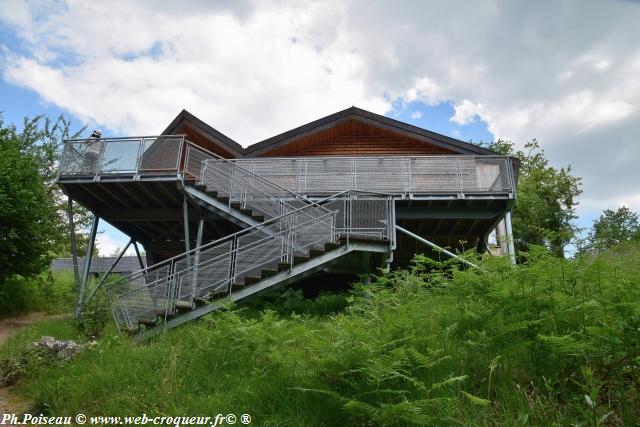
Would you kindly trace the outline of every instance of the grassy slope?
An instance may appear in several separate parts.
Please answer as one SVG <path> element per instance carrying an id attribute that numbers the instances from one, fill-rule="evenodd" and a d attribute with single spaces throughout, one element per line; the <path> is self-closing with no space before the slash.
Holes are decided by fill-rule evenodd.
<path id="1" fill-rule="evenodd" d="M 530 254 L 531 263 L 512 269 L 495 259 L 484 263 L 485 273 L 443 270 L 426 274 L 428 260 L 417 256 L 415 268 L 378 277 L 372 286 L 359 288 L 346 310 L 334 315 L 289 315 L 245 309 L 216 314 L 165 334 L 146 346 L 138 346 L 108 331 L 98 344 L 68 364 L 45 364 L 32 370 L 21 380 L 18 391 L 48 406 L 54 414 L 84 413 L 113 415 L 160 414 L 208 415 L 220 413 L 250 413 L 256 425 L 361 425 L 369 423 L 375 425 L 546 425 L 579 422 L 594 426 L 600 419 L 613 424 L 632 425 L 640 415 L 639 395 L 640 361 L 640 246 L 625 246 L 595 259 L 561 262 L 539 251 Z M 0 357 L 13 354 L 41 333 L 72 338 L 76 333 L 64 321 L 22 333 L 0 350 Z"/>

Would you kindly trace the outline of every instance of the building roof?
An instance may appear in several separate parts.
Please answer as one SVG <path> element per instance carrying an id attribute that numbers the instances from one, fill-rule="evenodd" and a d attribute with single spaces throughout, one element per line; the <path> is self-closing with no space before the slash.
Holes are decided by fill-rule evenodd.
<path id="1" fill-rule="evenodd" d="M 493 155 L 497 153 L 490 150 L 418 127 L 355 107 L 351 107 L 290 130 L 247 147 L 243 153 L 247 156 L 252 156 L 288 143 L 305 135 L 325 129 L 343 121 L 353 119 L 367 122 L 375 126 L 381 127 L 404 134 L 431 144 L 465 154 Z"/>
<path id="2" fill-rule="evenodd" d="M 123 256 L 116 266 L 113 270 L 114 273 L 129 273 L 140 270 L 139 262 L 136 256 Z M 90 273 L 106 273 L 114 262 L 117 257 L 96 257 L 91 260 Z M 72 258 L 59 258 L 53 260 L 51 263 L 51 269 L 54 271 L 73 270 L 73 262 Z M 83 269 L 84 257 L 78 257 L 78 265 L 81 271 Z M 143 262 L 146 267 L 146 257 L 142 255 Z"/>
<path id="3" fill-rule="evenodd" d="M 244 152 L 244 148 L 239 144 L 229 137 L 225 135 L 203 121 L 187 111 L 184 108 L 161 134 L 164 135 L 171 135 L 177 133 L 186 124 L 190 125 L 191 128 L 196 130 L 203 134 L 212 138 L 223 145 L 227 150 L 236 155 L 240 155 Z"/>
<path id="4" fill-rule="evenodd" d="M 351 107 L 311 122 L 243 148 L 241 145 L 183 109 L 162 134 L 171 134 L 177 132 L 186 124 L 202 133 L 210 136 L 238 157 L 252 157 L 273 149 L 287 144 L 297 139 L 331 127 L 347 120 L 357 120 L 420 140 L 461 154 L 478 155 L 492 155 L 499 154 L 485 148 L 412 125 L 355 107 Z"/>

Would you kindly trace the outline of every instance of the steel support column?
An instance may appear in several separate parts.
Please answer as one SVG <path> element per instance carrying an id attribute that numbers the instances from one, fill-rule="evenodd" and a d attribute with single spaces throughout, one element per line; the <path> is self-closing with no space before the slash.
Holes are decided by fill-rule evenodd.
<path id="1" fill-rule="evenodd" d="M 73 214 L 73 200 L 68 196 L 68 217 L 70 232 L 70 238 L 72 257 L 74 276 L 76 285 L 79 285 L 80 281 L 80 277 L 79 272 L 77 254 L 77 248 L 75 232 L 75 228 Z"/>
<path id="2" fill-rule="evenodd" d="M 198 267 L 200 260 L 200 255 L 203 235 L 204 229 L 204 219 L 201 217 L 199 221 L 198 226 L 196 244 L 196 249 L 193 266 L 192 287 L 192 295 L 191 300 L 193 304 L 197 289 Z"/>
<path id="3" fill-rule="evenodd" d="M 88 281 L 90 267 L 95 244 L 95 240 L 100 217 L 94 214 L 88 243 L 84 261 L 84 266 L 82 278 L 79 288 L 75 314 L 77 319 L 80 316 L 82 309 L 85 288 Z"/>
<path id="4" fill-rule="evenodd" d="M 507 245 L 510 259 L 512 264 L 515 265 L 516 263 L 515 249 L 513 236 L 512 225 L 511 211 L 509 210 L 505 212 L 505 218 L 504 216 L 506 231 Z"/>

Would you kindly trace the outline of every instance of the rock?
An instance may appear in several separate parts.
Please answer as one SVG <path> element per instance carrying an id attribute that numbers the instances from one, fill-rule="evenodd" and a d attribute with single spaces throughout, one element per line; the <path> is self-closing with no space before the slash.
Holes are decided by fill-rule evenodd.
<path id="1" fill-rule="evenodd" d="M 58 359 L 68 361 L 72 360 L 74 357 L 84 349 L 84 345 L 79 344 L 72 340 L 65 341 L 63 340 L 56 340 L 55 338 L 48 336 L 44 336 L 37 342 L 33 343 L 35 349 L 43 349 L 55 356 Z"/>

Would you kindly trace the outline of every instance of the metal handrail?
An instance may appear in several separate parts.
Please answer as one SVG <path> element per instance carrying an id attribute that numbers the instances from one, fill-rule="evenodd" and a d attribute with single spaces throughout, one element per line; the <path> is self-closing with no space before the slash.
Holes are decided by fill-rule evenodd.
<path id="1" fill-rule="evenodd" d="M 283 219 L 288 216 L 295 214 L 305 209 L 312 207 L 312 205 L 308 205 L 288 212 L 264 222 L 241 230 L 200 246 L 147 267 L 133 272 L 117 281 L 110 283 L 109 287 L 112 288 L 124 282 L 130 282 L 134 278 L 163 266 L 167 265 L 176 260 L 183 257 L 193 255 L 198 251 L 202 251 L 236 237 L 265 227 Z M 315 203 L 317 205 L 336 198 L 351 192 L 345 191 L 328 197 Z"/>
<path id="2" fill-rule="evenodd" d="M 263 269 L 268 264 L 278 260 L 290 263 L 292 269 L 294 255 L 301 254 L 320 243 L 334 241 L 341 235 L 356 236 L 364 230 L 364 237 L 393 240 L 393 232 L 389 228 L 392 221 L 390 198 L 376 198 L 366 197 L 362 200 L 383 202 L 382 210 L 378 209 L 380 218 L 367 218 L 366 228 L 354 223 L 354 218 L 360 219 L 358 212 L 354 213 L 354 202 L 358 200 L 359 192 L 347 191 L 325 198 L 322 203 L 336 203 L 344 208 L 341 227 L 337 223 L 338 208 L 316 217 L 299 214 L 308 211 L 318 211 L 320 206 L 309 205 L 295 210 L 256 226 L 238 232 L 156 264 L 133 274 L 115 284 L 132 283 L 136 288 L 117 293 L 114 308 L 114 316 L 117 323 L 126 323 L 129 327 L 133 326 L 131 317 L 140 319 L 159 310 L 166 316 L 172 314 L 177 301 L 191 300 L 214 291 L 219 291 L 226 281 L 228 287 L 222 291 L 230 293 L 232 285 L 240 277 L 246 277 L 251 271 Z M 161 274 L 144 285 L 135 285 L 136 279 L 157 274 Z M 263 229 L 275 226 L 271 235 Z M 206 260 L 190 262 L 193 258 L 199 260 L 198 253 Z M 371 223 L 380 224 L 371 228 Z M 358 209 L 368 209 L 367 205 Z"/>

